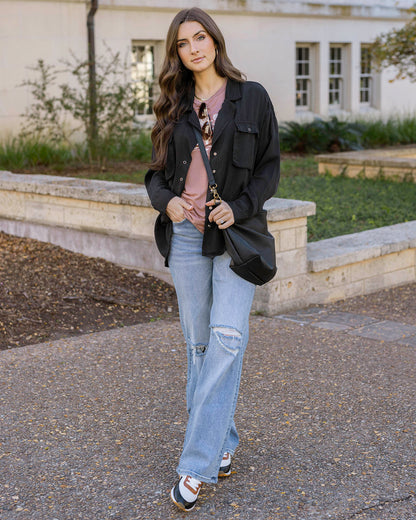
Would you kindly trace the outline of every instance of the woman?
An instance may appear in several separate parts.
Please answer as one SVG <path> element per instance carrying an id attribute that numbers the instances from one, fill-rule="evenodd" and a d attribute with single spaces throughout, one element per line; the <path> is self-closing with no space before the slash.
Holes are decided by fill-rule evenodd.
<path id="1" fill-rule="evenodd" d="M 247 344 L 249 317 L 255 286 L 235 274 L 229 267 L 230 257 L 225 250 L 222 230 L 261 211 L 265 201 L 275 194 L 279 178 L 279 149 L 277 124 L 270 98 L 260 84 L 245 81 L 241 73 L 231 63 L 226 53 L 224 38 L 212 18 L 201 9 L 192 8 L 180 11 L 172 21 L 167 36 L 165 61 L 159 79 L 161 94 L 154 108 L 157 120 L 152 132 L 154 151 L 152 165 L 146 176 L 146 187 L 153 206 L 160 212 L 155 228 L 155 236 L 158 247 L 171 271 L 178 298 L 181 323 L 187 346 L 188 364 L 186 396 L 189 415 L 184 444 L 177 471 L 180 478 L 171 491 L 171 499 L 181 510 L 190 511 L 195 505 L 202 483 L 216 483 L 219 478 L 231 475 L 231 458 L 238 444 L 238 434 L 233 420 L 239 386 L 243 356 Z M 222 202 L 216 205 L 208 190 L 207 175 L 193 128 L 201 132 Z"/>

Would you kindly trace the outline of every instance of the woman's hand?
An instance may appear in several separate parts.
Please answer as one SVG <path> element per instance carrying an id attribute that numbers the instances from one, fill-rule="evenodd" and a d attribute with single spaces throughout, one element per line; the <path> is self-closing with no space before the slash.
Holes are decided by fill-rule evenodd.
<path id="1" fill-rule="evenodd" d="M 184 213 L 184 209 L 189 211 L 193 209 L 193 207 L 180 197 L 176 196 L 170 200 L 166 208 L 166 213 L 171 220 L 176 223 L 183 221 L 185 217 Z"/>
<path id="2" fill-rule="evenodd" d="M 218 226 L 219 229 L 225 229 L 232 225 L 235 221 L 233 211 L 227 203 L 223 201 L 218 205 L 216 205 L 214 200 L 209 201 L 205 204 L 209 207 L 215 207 L 210 211 L 209 220 L 211 222 L 215 222 Z"/>

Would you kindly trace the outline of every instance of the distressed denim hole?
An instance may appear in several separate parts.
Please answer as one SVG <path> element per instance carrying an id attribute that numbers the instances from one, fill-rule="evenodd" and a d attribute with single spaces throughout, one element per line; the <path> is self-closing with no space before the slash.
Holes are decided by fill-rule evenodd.
<path id="1" fill-rule="evenodd" d="M 205 355 L 208 347 L 208 345 L 204 344 L 194 344 L 191 342 L 189 342 L 190 347 L 190 351 L 193 363 L 194 365 L 196 362 L 196 358 L 200 357 Z"/>
<path id="2" fill-rule="evenodd" d="M 212 330 L 221 346 L 226 350 L 236 356 L 241 345 L 241 340 L 242 336 L 239 331 L 231 327 L 227 327 L 215 326 Z"/>
<path id="3" fill-rule="evenodd" d="M 206 345 L 197 345 L 194 347 L 196 355 L 201 355 L 205 354 L 207 347 Z"/>

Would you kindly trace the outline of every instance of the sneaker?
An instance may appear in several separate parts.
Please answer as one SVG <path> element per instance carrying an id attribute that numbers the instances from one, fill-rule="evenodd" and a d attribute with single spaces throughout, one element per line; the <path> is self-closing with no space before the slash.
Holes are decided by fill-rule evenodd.
<path id="1" fill-rule="evenodd" d="M 202 482 L 196 479 L 189 476 L 182 476 L 178 483 L 173 487 L 170 493 L 170 497 L 177 507 L 183 511 L 191 511 L 195 507 L 197 500 L 202 484 Z"/>
<path id="2" fill-rule="evenodd" d="M 231 454 L 227 452 L 223 454 L 223 456 L 218 475 L 219 478 L 227 477 L 231 475 Z"/>

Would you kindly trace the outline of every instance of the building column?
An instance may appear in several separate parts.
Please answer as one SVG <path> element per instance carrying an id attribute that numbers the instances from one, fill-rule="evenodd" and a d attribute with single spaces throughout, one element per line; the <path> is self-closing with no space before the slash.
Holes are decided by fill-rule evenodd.
<path id="1" fill-rule="evenodd" d="M 358 114 L 360 110 L 360 78 L 361 56 L 361 47 L 359 41 L 352 41 L 350 49 L 350 53 L 349 68 L 347 69 L 347 73 L 349 77 L 349 102 L 345 109 L 352 111 L 352 114 Z"/>
<path id="2" fill-rule="evenodd" d="M 323 39 L 318 46 L 317 53 L 318 54 L 316 76 L 317 80 L 316 84 L 317 88 L 316 99 L 316 111 L 320 116 L 325 117 L 328 115 L 329 105 L 329 42 Z"/>

